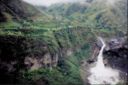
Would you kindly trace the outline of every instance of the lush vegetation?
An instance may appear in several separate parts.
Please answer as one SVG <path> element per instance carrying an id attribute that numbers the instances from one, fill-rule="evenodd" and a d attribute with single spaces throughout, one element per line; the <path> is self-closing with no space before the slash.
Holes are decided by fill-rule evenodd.
<path id="1" fill-rule="evenodd" d="M 62 53 L 62 55 L 59 55 L 59 59 L 57 67 L 52 69 L 44 68 L 39 69 L 34 71 L 27 70 L 19 72 L 22 74 L 21 80 L 23 77 L 22 83 L 26 82 L 30 84 L 31 83 L 35 84 L 36 81 L 40 80 L 47 84 L 48 85 L 82 85 L 82 80 L 80 76 L 80 69 L 81 61 L 90 57 L 91 47 L 96 38 L 95 34 L 101 35 L 107 37 L 114 35 L 114 36 L 118 34 L 119 36 L 123 36 L 125 33 L 126 25 L 125 27 L 126 21 L 125 22 L 126 19 L 122 16 L 125 16 L 124 10 L 121 10 L 124 3 L 122 1 L 121 7 L 117 10 L 116 8 L 119 6 L 112 8 L 114 7 L 109 7 L 99 6 L 100 3 L 96 2 L 90 2 L 91 6 L 89 5 L 84 5 L 80 3 L 66 4 L 56 4 L 49 7 L 37 7 L 37 9 L 31 5 L 27 4 L 27 8 L 26 10 L 32 15 L 26 15 L 26 12 L 23 16 L 14 11 L 19 19 L 14 19 L 13 20 L 14 16 L 12 13 L 8 12 L 2 12 L 2 13 L 6 19 L 6 22 L 1 22 L 0 25 L 0 36 L 6 35 L 9 36 L 13 36 L 24 37 L 30 40 L 27 41 L 32 43 L 28 43 L 31 47 L 31 48 L 27 50 L 28 54 L 40 54 L 45 51 L 40 47 L 38 46 L 42 45 L 40 46 L 46 45 L 50 49 L 46 50 L 48 51 L 52 54 L 57 53 Z M 122 21 L 116 17 L 120 17 Z M 69 56 L 68 51 L 71 52 Z M 125 28 L 122 31 L 121 28 Z M 25 10 L 23 7 L 23 11 Z M 35 13 L 38 12 L 38 14 Z M 23 18 L 26 17 L 28 18 Z"/>

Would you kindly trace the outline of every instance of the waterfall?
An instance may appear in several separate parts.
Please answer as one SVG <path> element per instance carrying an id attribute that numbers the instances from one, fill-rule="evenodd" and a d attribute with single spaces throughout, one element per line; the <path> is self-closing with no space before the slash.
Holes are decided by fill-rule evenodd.
<path id="1" fill-rule="evenodd" d="M 99 66 L 101 68 L 105 68 L 103 61 L 103 56 L 102 58 L 103 54 L 103 51 L 106 45 L 105 44 L 102 38 L 100 37 L 97 38 L 102 42 L 103 45 L 99 53 L 98 57 L 97 61 L 98 60 L 96 64 L 98 64 L 95 66 Z"/>
<path id="2" fill-rule="evenodd" d="M 118 71 L 108 67 L 105 67 L 104 63 L 103 62 L 103 51 L 106 45 L 104 41 L 101 37 L 98 37 L 98 38 L 102 43 L 103 45 L 100 51 L 98 57 L 97 55 L 97 59 L 96 66 L 91 68 L 90 71 L 91 75 L 88 77 L 89 83 L 93 85 L 94 84 L 117 84 L 119 81 L 119 72 Z"/>

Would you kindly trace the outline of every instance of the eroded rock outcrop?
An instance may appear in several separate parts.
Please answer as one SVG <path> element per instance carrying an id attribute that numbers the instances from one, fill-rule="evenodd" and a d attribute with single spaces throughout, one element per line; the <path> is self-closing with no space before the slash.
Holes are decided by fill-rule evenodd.
<path id="1" fill-rule="evenodd" d="M 3 84 L 5 83 L 12 84 L 16 83 L 16 85 L 19 81 L 18 77 L 21 77 L 21 73 L 20 72 L 27 69 L 28 70 L 35 70 L 41 68 L 52 68 L 57 66 L 58 62 L 58 54 L 54 53 L 51 53 L 51 52 L 48 47 L 44 42 L 37 39 L 35 40 L 28 37 L 18 36 L 0 36 L 0 75 L 1 75 L 0 79 L 0 83 Z M 4 82 L 7 81 L 9 82 Z"/>

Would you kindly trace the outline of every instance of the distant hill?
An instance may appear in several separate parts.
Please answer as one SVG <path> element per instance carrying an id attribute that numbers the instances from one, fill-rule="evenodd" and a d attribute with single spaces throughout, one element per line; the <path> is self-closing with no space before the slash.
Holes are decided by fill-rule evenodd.
<path id="1" fill-rule="evenodd" d="M 54 16 L 60 17 L 62 23 L 64 23 L 68 22 L 68 25 L 75 26 L 81 26 L 88 27 L 86 26 L 93 28 L 100 28 L 100 29 L 104 28 L 110 31 L 114 31 L 119 30 L 117 31 L 122 31 L 126 32 L 127 25 L 126 20 L 127 22 L 127 6 L 127 0 L 117 0 L 114 4 L 106 2 L 109 0 L 92 0 L 90 1 L 86 0 L 85 3 L 72 3 L 60 4 L 56 4 L 52 5 L 46 9 L 45 10 L 45 11 Z"/>
<path id="2" fill-rule="evenodd" d="M 107 0 L 105 0 L 99 1 L 101 0 L 97 0 L 93 2 L 90 7 L 89 6 L 85 13 L 86 19 L 87 17 L 87 22 L 92 23 L 93 23 L 93 26 L 96 27 L 102 28 L 117 29 L 123 29 L 125 32 L 127 27 L 126 24 L 127 26 L 126 20 L 127 22 L 127 9 L 126 11 L 127 7 L 127 0 L 119 0 L 116 2 L 112 4 L 107 3 Z"/>
<path id="3" fill-rule="evenodd" d="M 0 15 L 1 15 L 0 19 L 1 23 L 3 21 L 7 21 L 9 19 L 17 19 L 15 20 L 20 19 L 25 19 L 36 15 L 38 15 L 36 14 L 40 12 L 33 6 L 20 0 L 0 0 Z"/>

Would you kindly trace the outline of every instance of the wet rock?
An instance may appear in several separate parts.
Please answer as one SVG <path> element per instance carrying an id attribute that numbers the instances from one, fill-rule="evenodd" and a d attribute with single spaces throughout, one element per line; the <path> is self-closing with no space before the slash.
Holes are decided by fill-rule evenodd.
<path id="1" fill-rule="evenodd" d="M 90 64 L 94 63 L 96 61 L 92 60 L 89 60 L 91 59 L 87 60 L 87 63 Z"/>
<path id="2" fill-rule="evenodd" d="M 127 83 L 128 75 L 127 76 L 128 72 L 128 61 L 127 63 L 128 59 L 128 46 L 127 42 L 128 43 L 126 38 L 112 38 L 114 39 L 110 39 L 106 41 L 106 45 L 107 45 L 104 51 L 104 62 L 105 66 L 110 67 L 114 69 L 120 70 L 119 71 L 120 73 L 121 83 Z M 92 67 L 94 65 L 97 58 L 95 57 L 98 55 L 99 51 L 100 47 L 101 49 L 102 43 L 101 45 L 98 41 L 94 46 L 93 50 L 94 50 L 91 58 L 88 60 L 86 62 L 85 68 L 90 67 Z"/>
<path id="3" fill-rule="evenodd" d="M 126 80 L 127 82 L 128 77 L 127 73 L 128 75 L 128 51 L 127 44 L 128 46 L 127 42 L 128 41 L 122 38 L 120 39 L 113 39 L 109 42 L 108 46 L 111 48 L 109 50 L 105 50 L 104 53 L 104 58 L 107 62 L 106 65 L 111 67 L 120 71 L 120 76 L 123 81 L 127 83 Z"/>

